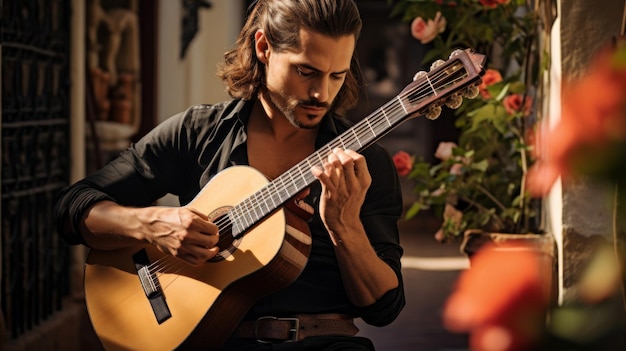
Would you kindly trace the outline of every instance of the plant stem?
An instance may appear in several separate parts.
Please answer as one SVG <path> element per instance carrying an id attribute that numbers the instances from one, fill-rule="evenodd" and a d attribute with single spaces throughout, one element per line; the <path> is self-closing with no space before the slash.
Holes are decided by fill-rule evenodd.
<path id="1" fill-rule="evenodd" d="M 460 196 L 461 199 L 482 211 L 486 213 L 490 212 L 487 208 L 471 199 L 464 196 Z M 490 218 L 496 222 L 499 226 L 500 228 L 504 228 L 505 226 L 504 224 L 497 215 L 490 215 Z"/>
<path id="2" fill-rule="evenodd" d="M 479 190 L 488 197 L 496 204 L 499 209 L 503 211 L 506 210 L 506 207 L 494 196 L 486 189 L 482 186 L 482 185 L 478 184 L 476 185 Z"/>

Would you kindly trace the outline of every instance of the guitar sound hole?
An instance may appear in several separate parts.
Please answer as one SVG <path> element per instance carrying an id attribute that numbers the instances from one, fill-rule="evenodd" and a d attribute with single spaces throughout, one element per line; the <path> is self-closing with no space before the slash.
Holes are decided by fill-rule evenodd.
<path id="1" fill-rule="evenodd" d="M 227 214 L 230 209 L 225 207 L 218 209 L 209 215 L 209 220 L 218 225 L 219 231 L 219 240 L 217 246 L 220 248 L 220 252 L 214 257 L 207 262 L 220 262 L 232 255 L 237 248 L 242 238 L 234 239 L 232 232 L 232 224 L 228 218 Z"/>

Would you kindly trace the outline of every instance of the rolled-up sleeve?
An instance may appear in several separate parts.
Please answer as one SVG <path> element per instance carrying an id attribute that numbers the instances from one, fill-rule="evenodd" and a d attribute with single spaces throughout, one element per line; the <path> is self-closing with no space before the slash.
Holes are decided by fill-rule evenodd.
<path id="1" fill-rule="evenodd" d="M 119 156 L 99 170 L 74 184 L 63 189 L 58 195 L 54 210 L 54 220 L 59 235 L 69 244 L 86 244 L 79 233 L 79 225 L 86 211 L 97 202 L 110 200 L 125 206 L 145 206 L 153 203 L 172 189 L 168 184 L 176 183 L 174 170 L 181 168 L 174 162 L 180 161 L 180 157 L 173 155 L 172 143 L 181 139 L 177 134 L 183 119 L 173 117 L 164 122 L 135 144 L 121 152 Z M 162 165 L 167 163 L 168 167 Z"/>

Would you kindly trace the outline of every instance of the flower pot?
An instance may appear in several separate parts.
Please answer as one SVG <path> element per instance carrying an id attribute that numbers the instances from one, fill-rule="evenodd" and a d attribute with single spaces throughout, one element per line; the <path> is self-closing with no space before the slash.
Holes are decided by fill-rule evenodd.
<path id="1" fill-rule="evenodd" d="M 460 249 L 462 253 L 470 257 L 486 244 L 491 243 L 498 247 L 509 246 L 513 244 L 527 245 L 535 248 L 539 251 L 554 258 L 555 250 L 555 240 L 550 234 L 536 234 L 532 233 L 526 234 L 495 233 L 477 229 L 469 229 L 464 232 Z"/>
<path id="2" fill-rule="evenodd" d="M 558 271 L 556 253 L 556 243 L 552 235 L 548 234 L 523 234 L 493 233 L 478 229 L 472 229 L 464 231 L 463 240 L 460 247 L 460 251 L 469 257 L 470 263 L 470 270 L 472 266 L 472 258 L 478 251 L 487 246 L 500 251 L 510 251 L 510 252 L 523 250 L 535 253 L 539 259 L 540 263 L 540 268 L 545 277 L 549 277 L 546 288 L 547 292 L 550 296 L 552 301 L 556 301 L 558 293 L 557 289 L 558 277 Z"/>

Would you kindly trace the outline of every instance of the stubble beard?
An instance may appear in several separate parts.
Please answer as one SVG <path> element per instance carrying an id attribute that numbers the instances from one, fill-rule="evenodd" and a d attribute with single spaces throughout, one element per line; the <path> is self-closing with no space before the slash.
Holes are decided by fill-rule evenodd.
<path id="1" fill-rule="evenodd" d="M 298 120 L 296 116 L 296 108 L 301 105 L 308 106 L 325 107 L 327 110 L 327 114 L 331 107 L 328 104 L 319 102 L 315 100 L 304 101 L 295 99 L 291 97 L 283 92 L 279 93 L 275 93 L 268 90 L 267 93 L 269 100 L 273 106 L 281 112 L 290 124 L 297 128 L 304 129 L 313 129 L 317 127 L 321 121 L 313 122 L 319 116 L 313 115 L 307 115 L 307 121 L 313 121 L 309 124 L 302 123 L 302 121 Z"/>

